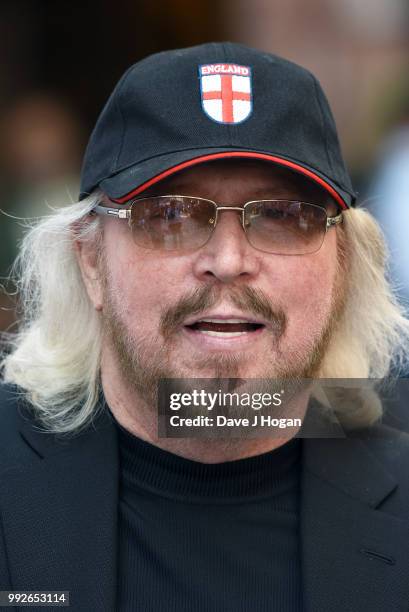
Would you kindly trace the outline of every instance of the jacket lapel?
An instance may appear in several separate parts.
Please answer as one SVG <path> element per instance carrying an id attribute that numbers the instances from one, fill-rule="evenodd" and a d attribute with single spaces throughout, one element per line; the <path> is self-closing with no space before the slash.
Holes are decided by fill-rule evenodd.
<path id="1" fill-rule="evenodd" d="M 111 612 L 115 608 L 116 586 L 118 470 L 118 453 L 116 431 L 108 414 L 104 411 L 92 427 L 82 434 L 69 440 L 59 441 L 54 436 L 36 431 L 26 421 L 20 433 L 33 452 L 30 465 L 17 466 L 9 469 L 4 480 L 6 489 L 0 496 L 7 552 L 13 589 L 70 591 L 70 604 L 74 610 L 87 612 L 94 610 Z"/>
<path id="2" fill-rule="evenodd" d="M 374 612 L 388 612 L 392 610 L 407 610 L 409 598 L 409 521 L 397 518 L 378 509 L 381 503 L 396 487 L 397 483 L 369 451 L 363 441 L 356 438 L 339 439 L 304 439 L 303 444 L 303 463 L 301 485 L 301 509 L 300 526 L 304 603 L 306 612 L 336 612 L 370 610 Z"/>
<path id="3" fill-rule="evenodd" d="M 118 449 L 116 429 L 107 411 L 102 411 L 92 427 L 79 436 L 64 440 L 34 430 L 27 420 L 21 430 L 22 437 L 32 450 L 31 461 L 8 468 L 0 496 L 6 546 L 13 590 L 70 590 L 70 605 L 78 612 L 94 610 L 110 612 L 115 609 L 117 562 Z M 379 506 L 398 484 L 369 451 L 361 440 L 352 438 L 336 439 L 303 439 L 300 531 L 304 603 L 306 612 L 335 612 L 370 610 L 377 612 L 406 609 L 409 598 L 409 523 L 382 511 Z"/>

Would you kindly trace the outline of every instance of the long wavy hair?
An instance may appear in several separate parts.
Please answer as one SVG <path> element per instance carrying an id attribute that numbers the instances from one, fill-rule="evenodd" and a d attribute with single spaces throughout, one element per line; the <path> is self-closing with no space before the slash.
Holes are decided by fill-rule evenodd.
<path id="1" fill-rule="evenodd" d="M 35 223 L 26 234 L 12 272 L 20 302 L 20 318 L 18 331 L 4 336 L 4 350 L 1 364 L 4 381 L 16 385 L 35 411 L 38 420 L 46 431 L 68 434 L 78 432 L 90 424 L 98 410 L 100 387 L 100 361 L 102 341 L 102 327 L 100 313 L 96 312 L 89 299 L 81 275 L 74 247 L 74 238 L 82 240 L 101 240 L 102 232 L 99 217 L 87 224 L 80 223 L 92 209 L 102 193 L 96 192 L 82 201 L 58 210 Z M 346 259 L 346 291 L 344 312 L 334 332 L 320 368 L 319 378 L 364 379 L 381 379 L 392 371 L 396 373 L 408 363 L 409 321 L 397 300 L 387 276 L 387 251 L 381 230 L 372 216 L 363 207 L 344 212 L 344 225 L 339 227 L 343 255 Z M 338 402 L 338 418 L 350 427 L 366 427 L 381 415 L 381 405 L 371 397 L 363 401 L 359 411 L 348 413 L 348 402 Z"/>

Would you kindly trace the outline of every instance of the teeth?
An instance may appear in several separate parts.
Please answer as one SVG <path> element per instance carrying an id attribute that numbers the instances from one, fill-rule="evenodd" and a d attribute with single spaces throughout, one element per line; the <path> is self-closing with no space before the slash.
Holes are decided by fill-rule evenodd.
<path id="1" fill-rule="evenodd" d="M 205 330 L 200 330 L 200 333 L 215 337 L 219 337 L 228 338 L 235 337 L 243 335 L 247 333 L 246 331 L 240 332 L 224 332 Z"/>
<path id="2" fill-rule="evenodd" d="M 206 318 L 196 322 L 204 322 L 223 323 L 249 323 L 249 321 L 248 320 L 240 319 L 226 319 L 220 320 L 222 319 L 216 319 Z"/>

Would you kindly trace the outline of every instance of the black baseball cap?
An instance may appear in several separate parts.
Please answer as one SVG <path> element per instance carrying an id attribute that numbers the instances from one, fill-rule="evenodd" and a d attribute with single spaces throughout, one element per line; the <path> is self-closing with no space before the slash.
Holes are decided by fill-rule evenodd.
<path id="1" fill-rule="evenodd" d="M 218 159 L 247 158 L 269 161 L 302 174 L 325 188 L 343 209 L 354 204 L 356 195 L 342 157 L 335 124 L 327 99 L 317 79 L 307 70 L 278 56 L 233 43 L 225 42 L 208 44 L 154 54 L 133 65 L 122 77 L 107 102 L 96 124 L 87 147 L 81 175 L 80 200 L 98 187 L 118 204 L 131 200 L 162 179 L 196 164 Z"/>

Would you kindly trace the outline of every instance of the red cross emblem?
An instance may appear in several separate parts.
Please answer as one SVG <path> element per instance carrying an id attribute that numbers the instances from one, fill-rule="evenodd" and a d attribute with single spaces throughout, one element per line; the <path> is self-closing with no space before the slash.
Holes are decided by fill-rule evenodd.
<path id="1" fill-rule="evenodd" d="M 251 72 L 250 67 L 233 64 L 211 64 L 199 66 L 199 71 L 201 86 L 201 94 L 202 106 L 205 113 L 213 120 L 220 123 L 239 123 L 245 120 L 250 116 L 252 109 Z"/>

